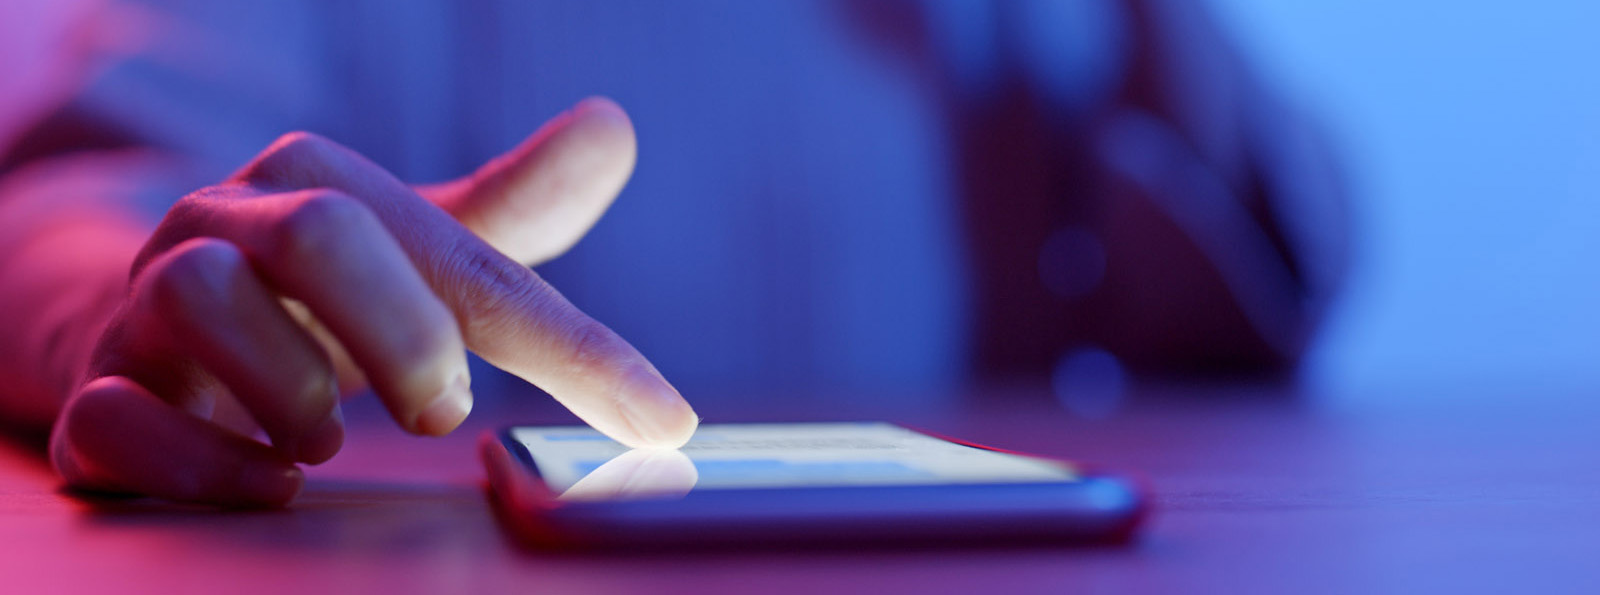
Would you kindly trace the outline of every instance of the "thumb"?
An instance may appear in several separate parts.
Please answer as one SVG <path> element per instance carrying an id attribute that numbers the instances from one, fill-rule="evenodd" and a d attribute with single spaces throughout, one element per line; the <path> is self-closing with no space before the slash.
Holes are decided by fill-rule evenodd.
<path id="1" fill-rule="evenodd" d="M 552 119 L 517 147 L 490 161 L 470 175 L 450 182 L 416 188 L 418 192 L 453 215 L 458 221 L 496 249 L 523 264 L 536 265 L 563 254 L 595 224 L 630 178 L 636 159 L 636 141 L 631 123 L 625 112 L 611 100 L 592 96 Z"/>

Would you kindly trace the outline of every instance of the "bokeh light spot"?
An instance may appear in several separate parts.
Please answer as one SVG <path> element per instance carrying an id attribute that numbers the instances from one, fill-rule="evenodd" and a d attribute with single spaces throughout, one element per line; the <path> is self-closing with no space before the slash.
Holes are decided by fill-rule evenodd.
<path id="1" fill-rule="evenodd" d="M 1126 373 L 1120 361 L 1113 355 L 1105 350 L 1093 347 L 1085 347 L 1068 352 L 1057 361 L 1052 377 L 1052 386 L 1056 398 L 1067 411 L 1075 415 L 1091 419 L 1105 419 L 1116 413 L 1121 407 L 1127 383 Z"/>

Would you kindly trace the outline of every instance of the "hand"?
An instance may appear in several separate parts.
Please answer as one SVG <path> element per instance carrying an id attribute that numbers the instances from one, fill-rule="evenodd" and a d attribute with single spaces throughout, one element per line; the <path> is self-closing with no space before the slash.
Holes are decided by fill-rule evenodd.
<path id="1" fill-rule="evenodd" d="M 636 142 L 625 114 L 610 101 L 594 99 L 557 118 L 517 148 L 462 180 L 420 189 L 407 186 L 359 155 L 330 141 L 303 132 L 282 137 L 226 182 L 193 193 L 175 204 L 133 262 L 129 292 L 90 358 L 87 383 L 67 401 L 53 431 L 49 453 L 56 468 L 72 486 L 226 505 L 282 505 L 296 496 L 304 481 L 296 463 L 316 464 L 331 458 L 344 442 L 339 390 L 365 378 L 398 424 L 415 434 L 444 435 L 459 425 L 472 406 L 464 348 L 546 390 L 586 422 L 629 446 L 679 446 L 698 425 L 693 411 L 642 355 L 606 327 L 584 315 L 526 266 L 561 254 L 591 227 L 631 175 Z M 271 446 L 249 438 L 219 414 L 236 403 L 267 436 Z"/>

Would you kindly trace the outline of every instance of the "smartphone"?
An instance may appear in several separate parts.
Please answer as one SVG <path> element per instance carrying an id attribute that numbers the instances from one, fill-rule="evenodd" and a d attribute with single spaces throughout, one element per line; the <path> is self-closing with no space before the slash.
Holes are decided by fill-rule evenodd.
<path id="1" fill-rule="evenodd" d="M 499 516 L 523 542 L 540 548 L 820 542 L 1124 541 L 1132 535 L 1144 515 L 1147 501 L 1133 482 L 1064 461 L 1025 455 L 939 438 L 886 422 L 703 425 L 681 450 L 630 449 L 589 428 L 569 426 L 517 426 L 486 435 L 481 446 Z"/>

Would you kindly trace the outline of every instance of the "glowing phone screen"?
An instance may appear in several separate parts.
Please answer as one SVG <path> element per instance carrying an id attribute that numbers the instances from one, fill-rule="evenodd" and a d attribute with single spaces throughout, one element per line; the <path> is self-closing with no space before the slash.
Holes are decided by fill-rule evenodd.
<path id="1" fill-rule="evenodd" d="M 702 426 L 688 443 L 680 450 L 632 450 L 587 427 L 514 427 L 511 436 L 528 450 L 547 485 L 564 499 L 585 500 L 681 495 L 693 490 L 810 487 L 1067 482 L 1078 480 L 1077 472 L 1064 463 L 980 449 L 942 440 L 884 422 L 854 423 L 736 424 Z"/>

